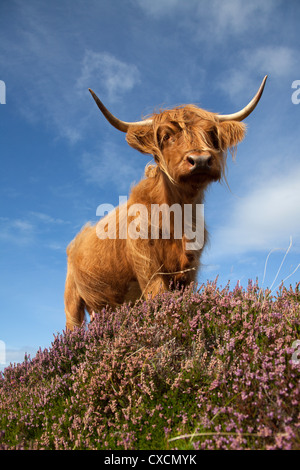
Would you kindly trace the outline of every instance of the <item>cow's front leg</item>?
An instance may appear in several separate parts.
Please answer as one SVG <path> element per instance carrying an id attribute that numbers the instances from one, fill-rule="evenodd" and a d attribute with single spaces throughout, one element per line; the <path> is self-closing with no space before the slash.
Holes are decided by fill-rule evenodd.
<path id="1" fill-rule="evenodd" d="M 152 276 L 147 282 L 143 281 L 141 286 L 141 282 L 140 284 L 141 290 L 142 291 L 142 295 L 145 299 L 150 295 L 152 299 L 153 298 L 158 294 L 164 292 L 168 290 L 168 280 L 169 276 L 164 275 L 157 273 Z"/>

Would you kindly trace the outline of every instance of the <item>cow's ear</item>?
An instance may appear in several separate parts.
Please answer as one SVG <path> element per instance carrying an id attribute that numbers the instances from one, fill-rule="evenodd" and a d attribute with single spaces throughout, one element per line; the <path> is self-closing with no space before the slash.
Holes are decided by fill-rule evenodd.
<path id="1" fill-rule="evenodd" d="M 220 136 L 220 140 L 221 146 L 223 150 L 234 147 L 242 141 L 245 135 L 246 131 L 246 126 L 244 123 L 236 121 L 224 121 L 219 124 Z"/>
<path id="2" fill-rule="evenodd" d="M 134 125 L 129 128 L 126 135 L 126 140 L 129 145 L 142 153 L 147 154 L 155 154 L 157 150 L 156 140 L 154 137 L 154 131 L 152 125 L 147 126 L 143 125 L 144 126 Z"/>

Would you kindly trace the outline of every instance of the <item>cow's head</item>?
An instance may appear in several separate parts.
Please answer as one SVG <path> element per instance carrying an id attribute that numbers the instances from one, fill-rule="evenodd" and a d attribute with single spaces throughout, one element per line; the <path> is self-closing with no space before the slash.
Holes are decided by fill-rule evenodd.
<path id="1" fill-rule="evenodd" d="M 229 115 L 220 115 L 206 111 L 193 105 L 186 105 L 154 114 L 147 119 L 137 122 L 125 122 L 118 119 L 109 112 L 91 89 L 90 91 L 98 106 L 109 122 L 118 129 L 127 133 L 126 138 L 129 145 L 143 153 L 152 154 L 158 166 L 168 177 L 171 182 L 180 186 L 188 186 L 194 190 L 205 187 L 209 182 L 219 180 L 224 173 L 227 150 L 232 150 L 245 136 L 245 125 L 241 122 L 253 111 L 261 97 L 266 81 L 267 75 L 263 80 L 258 92 L 249 104 L 239 112 Z"/>

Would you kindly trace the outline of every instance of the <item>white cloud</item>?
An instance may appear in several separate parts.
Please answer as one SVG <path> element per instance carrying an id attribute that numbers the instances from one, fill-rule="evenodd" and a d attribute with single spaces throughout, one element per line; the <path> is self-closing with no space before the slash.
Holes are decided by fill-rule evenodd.
<path id="1" fill-rule="evenodd" d="M 186 28 L 188 23 L 197 37 L 206 39 L 211 43 L 219 42 L 229 35 L 237 35 L 247 32 L 249 29 L 266 27 L 272 12 L 278 5 L 278 1 L 274 0 L 252 0 L 248 2 L 244 0 L 228 0 L 224 1 L 216 0 L 190 0 L 187 2 L 180 0 L 131 0 L 137 4 L 149 15 L 155 17 L 164 18 L 173 14 L 181 14 L 181 21 L 178 25 Z"/>
<path id="2" fill-rule="evenodd" d="M 239 34 L 248 30 L 254 26 L 258 27 L 265 23 L 276 3 L 274 0 L 253 0 L 246 2 L 243 0 L 229 0 L 220 2 L 219 0 L 208 0 L 209 5 L 206 6 L 207 16 L 210 16 L 211 21 L 214 25 L 214 30 L 217 37 L 223 37 L 224 33 Z M 199 12 L 203 12 L 204 7 L 199 7 Z"/>
<path id="3" fill-rule="evenodd" d="M 34 211 L 31 211 L 30 214 L 32 216 L 38 220 L 46 224 L 49 224 L 54 225 L 52 224 L 59 225 L 68 223 L 70 223 L 59 218 L 55 218 L 45 213 L 38 212 Z"/>
<path id="4" fill-rule="evenodd" d="M 282 46 L 262 46 L 255 49 L 245 49 L 240 53 L 231 69 L 224 71 L 218 83 L 218 87 L 228 94 L 231 99 L 239 98 L 247 90 L 253 89 L 255 91 L 258 87 L 257 78 L 259 75 L 262 79 L 267 73 L 273 80 L 291 76 L 296 76 L 297 60 L 297 53 L 293 48 Z"/>
<path id="5" fill-rule="evenodd" d="M 125 194 L 127 194 L 131 184 L 132 184 L 135 179 L 140 178 L 140 172 L 138 169 L 140 165 L 141 169 L 145 161 L 141 161 L 142 156 L 135 153 L 130 157 L 126 152 L 113 142 L 104 142 L 99 152 L 84 152 L 82 156 L 81 163 L 85 178 L 88 183 L 95 183 L 101 187 L 103 187 L 108 184 L 114 186 Z"/>
<path id="6" fill-rule="evenodd" d="M 291 48 L 283 46 L 264 46 L 250 52 L 245 50 L 244 55 L 244 61 L 245 65 L 248 64 L 248 68 L 261 73 L 267 72 L 274 78 L 281 78 L 290 74 L 296 66 L 298 60 L 296 60 L 298 53 Z"/>
<path id="7" fill-rule="evenodd" d="M 31 233 L 33 230 L 33 225 L 29 222 L 25 220 L 17 219 L 11 222 L 11 226 L 12 228 L 24 233 Z"/>
<path id="8" fill-rule="evenodd" d="M 136 65 L 127 63 L 106 52 L 96 52 L 89 50 L 87 50 L 84 55 L 82 68 L 80 77 L 78 78 L 76 86 L 78 90 L 84 90 L 85 93 L 88 88 L 91 88 L 91 83 L 97 81 L 98 87 L 105 90 L 108 95 L 109 100 L 113 102 L 118 100 L 121 94 L 130 91 L 134 86 L 140 82 L 140 76 L 139 71 Z"/>
<path id="9" fill-rule="evenodd" d="M 34 225 L 30 221 L 18 218 L 14 219 L 10 219 L 6 217 L 0 217 L 0 239 L 7 241 L 16 243 L 22 245 L 32 241 L 35 229 Z"/>
<path id="10" fill-rule="evenodd" d="M 58 82 L 56 67 L 56 61 L 53 57 L 53 52 L 56 48 L 55 44 L 48 44 L 49 53 L 34 46 L 36 42 L 42 41 L 37 34 L 30 39 L 32 54 L 38 66 L 31 69 L 31 77 L 22 75 L 25 83 L 25 93 L 26 99 L 23 98 L 19 109 L 26 119 L 32 122 L 36 122 L 40 120 L 54 128 L 58 135 L 73 144 L 82 139 L 90 122 L 90 115 L 94 110 L 88 88 L 100 89 L 102 93 L 107 95 L 107 99 L 112 102 L 118 101 L 123 94 L 130 91 L 140 81 L 138 68 L 134 65 L 122 61 L 110 54 L 104 52 L 99 53 L 89 50 L 84 53 L 81 65 L 75 64 L 68 59 L 70 69 L 66 71 L 64 66 L 60 66 L 60 82 Z M 67 55 L 67 52 L 62 50 L 59 55 L 62 62 Z M 19 69 L 16 63 L 14 67 L 15 72 Z M 48 61 L 44 68 L 45 56 Z M 74 69 L 73 74 L 69 72 Z"/>
<path id="11" fill-rule="evenodd" d="M 53 230 L 53 227 L 58 226 L 62 226 L 71 223 L 59 218 L 55 218 L 47 214 L 39 212 L 31 211 L 27 213 L 26 218 L 16 218 L 0 217 L 0 239 L 19 245 L 26 245 L 35 241 L 37 236 L 42 233 L 44 233 L 49 230 Z"/>
<path id="12" fill-rule="evenodd" d="M 51 23 L 44 8 L 34 1 L 25 3 L 16 0 L 15 11 L 18 27 L 14 34 L 2 36 L 0 43 L 0 51 L 5 57 L 5 69 L 10 87 L 14 91 L 10 98 L 12 103 L 15 99 L 15 104 L 22 115 L 29 121 L 34 123 L 43 122 L 45 126 L 49 125 L 54 128 L 59 136 L 66 138 L 72 143 L 78 141 L 81 135 L 81 127 L 83 120 L 79 114 L 74 103 L 74 81 L 73 77 L 77 66 L 69 49 L 67 42 L 61 40 L 62 34 L 53 34 Z"/>
<path id="13" fill-rule="evenodd" d="M 146 13 L 157 17 L 158 16 L 165 15 L 172 12 L 175 8 L 177 10 L 178 7 L 182 6 L 182 1 L 180 0 L 134 0 L 134 3 L 137 3 Z"/>
<path id="14" fill-rule="evenodd" d="M 129 64 L 115 56 L 104 51 L 86 50 L 82 47 L 76 48 L 76 40 L 70 39 L 69 29 L 76 28 L 76 24 L 67 24 L 66 28 L 60 29 L 60 20 L 55 18 L 55 13 L 51 7 L 46 7 L 35 1 L 25 3 L 16 0 L 15 15 L 17 19 L 17 25 L 15 34 L 2 35 L 0 43 L 0 54 L 5 57 L 5 71 L 10 90 L 14 90 L 10 100 L 14 101 L 19 111 L 29 122 L 36 123 L 41 122 L 55 131 L 57 135 L 71 143 L 76 143 L 84 137 L 89 124 L 91 114 L 94 110 L 88 88 L 96 84 L 108 95 L 108 99 L 112 101 L 118 100 L 122 94 L 131 90 L 139 81 L 139 71 L 135 65 Z M 65 6 L 54 7 L 57 13 L 65 11 Z M 51 13 L 48 18 L 47 13 Z"/>
<path id="15" fill-rule="evenodd" d="M 36 349 L 30 346 L 23 346 L 18 349 L 14 349 L 9 347 L 5 348 L 5 363 L 0 362 L 0 370 L 2 371 L 11 364 L 16 364 L 24 362 L 25 354 L 31 358 L 32 358 L 36 355 L 37 351 Z"/>
<path id="16" fill-rule="evenodd" d="M 244 254 L 253 251 L 270 250 L 276 248 L 286 247 L 291 235 L 299 246 L 300 236 L 300 187 L 299 183 L 300 179 L 300 168 L 299 166 L 289 173 L 274 176 L 263 182 L 259 182 L 253 190 L 248 193 L 244 198 L 239 199 L 230 212 L 228 219 L 227 225 L 220 227 L 213 236 L 215 245 L 218 251 L 217 256 L 236 254 Z"/>

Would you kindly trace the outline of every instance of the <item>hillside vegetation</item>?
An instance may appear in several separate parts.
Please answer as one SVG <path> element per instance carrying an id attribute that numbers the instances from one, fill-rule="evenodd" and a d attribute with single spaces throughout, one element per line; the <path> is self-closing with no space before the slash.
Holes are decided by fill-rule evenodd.
<path id="1" fill-rule="evenodd" d="M 229 285 L 222 289 L 210 282 L 197 288 L 161 294 L 153 300 L 140 301 L 134 306 L 125 305 L 114 311 L 107 309 L 98 314 L 93 322 L 74 331 L 56 335 L 50 349 L 39 350 L 34 358 L 25 357 L 24 363 L 8 366 L 0 377 L 0 449 L 232 449 L 300 449 L 300 359 L 294 342 L 300 339 L 300 295 L 299 284 L 288 289 L 282 287 L 273 298 L 269 292 L 250 282 L 247 289 L 238 286 L 231 291 Z"/>

